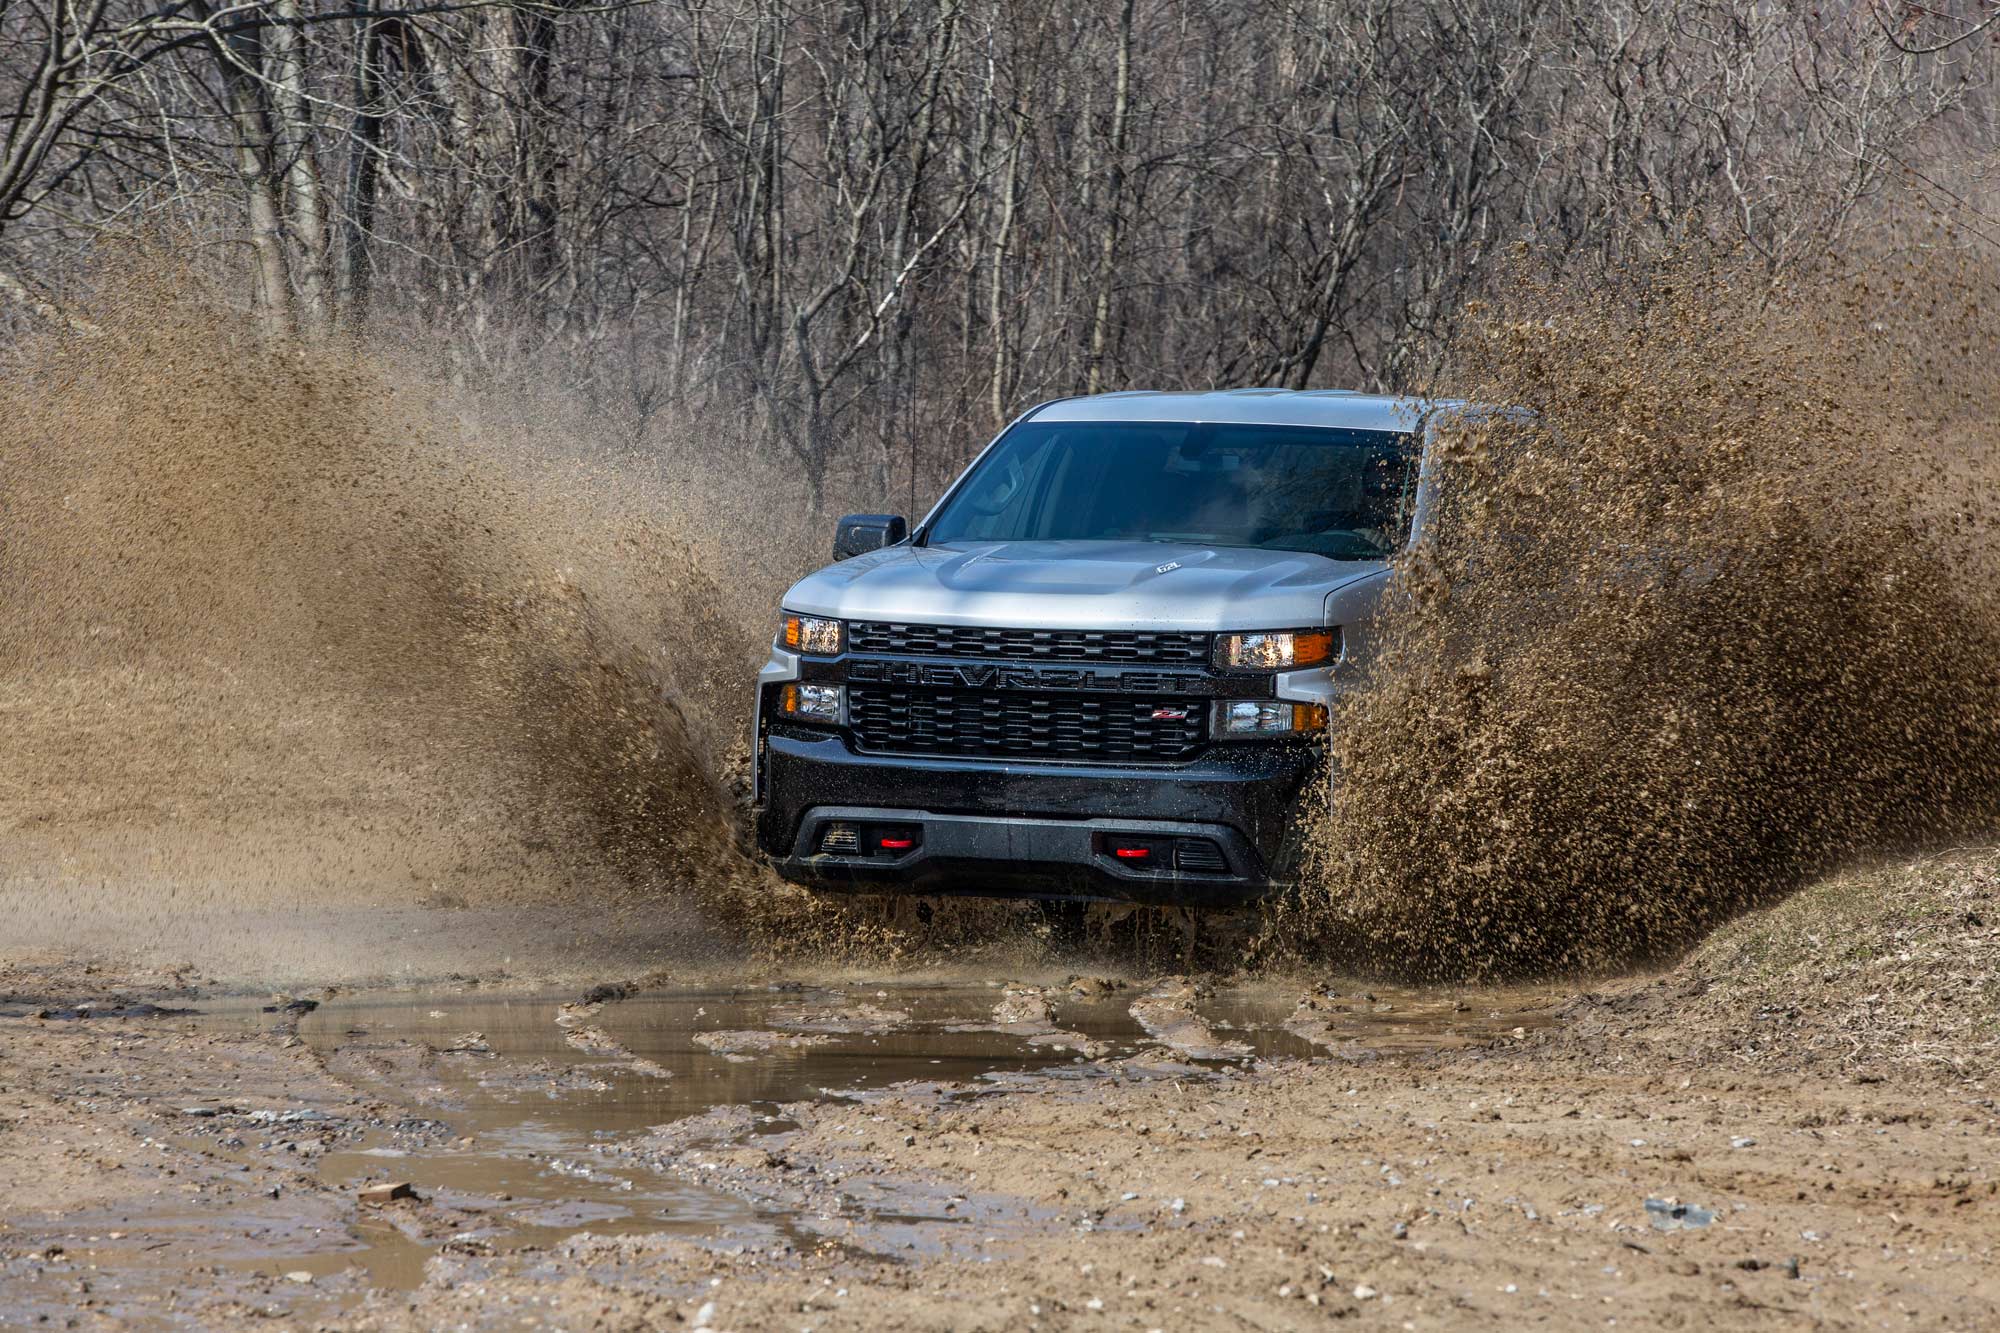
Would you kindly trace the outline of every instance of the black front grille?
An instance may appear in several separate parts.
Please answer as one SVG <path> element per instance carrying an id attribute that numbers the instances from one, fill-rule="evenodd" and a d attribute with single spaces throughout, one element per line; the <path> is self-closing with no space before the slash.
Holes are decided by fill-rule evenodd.
<path id="1" fill-rule="evenodd" d="M 1076 761 L 1170 762 L 1193 757 L 1207 735 L 1206 702 L 1198 700 L 948 691 L 850 686 L 848 696 L 850 724 L 857 747 L 866 752 L 1036 758 Z"/>
<path id="2" fill-rule="evenodd" d="M 1062 661 L 1179 664 L 1205 664 L 1209 659 L 1210 636 L 1200 633 L 1138 631 L 1046 630 L 869 622 L 853 622 L 848 627 L 850 649 L 863 653 L 970 658 L 1006 658 L 1025 661 Z"/>

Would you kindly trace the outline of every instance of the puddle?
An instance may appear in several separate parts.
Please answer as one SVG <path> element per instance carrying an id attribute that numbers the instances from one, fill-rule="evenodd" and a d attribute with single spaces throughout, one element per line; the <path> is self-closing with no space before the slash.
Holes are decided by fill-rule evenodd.
<path id="1" fill-rule="evenodd" d="M 1323 989 L 1299 1006 L 1296 988 L 1210 991 L 1179 982 L 1136 988 L 929 985 L 680 989 L 580 1005 L 572 994 L 499 996 L 482 992 L 385 992 L 336 995 L 307 1012 L 270 1014 L 256 1001 L 202 1001 L 197 1014 L 157 1020 L 208 1031 L 294 1031 L 333 1075 L 360 1094 L 349 1104 L 274 1109 L 190 1099 L 175 1137 L 224 1161 L 282 1158 L 336 1191 L 275 1199 L 227 1220 L 199 1211 L 131 1219 L 129 1253 L 97 1252 L 96 1260 L 167 1267 L 194 1248 L 225 1271 L 297 1278 L 307 1304 L 340 1303 L 362 1288 L 409 1289 L 439 1252 L 554 1245 L 575 1234 L 670 1233 L 713 1244 L 823 1243 L 829 1224 L 803 1202 L 790 1207 L 704 1184 L 689 1162 L 795 1128 L 783 1115 L 789 1103 L 858 1099 L 899 1084 L 962 1084 L 996 1093 L 1043 1080 L 1110 1076 L 1204 1078 L 1258 1059 L 1368 1056 L 1460 1045 L 1549 1021 L 1548 996 Z M 929 1198 L 915 1182 L 866 1181 L 853 1193 L 875 1234 L 901 1249 L 937 1246 L 938 1230 L 982 1216 L 980 1200 Z M 355 1201 L 363 1187 L 408 1181 L 421 1199 L 371 1207 Z"/>

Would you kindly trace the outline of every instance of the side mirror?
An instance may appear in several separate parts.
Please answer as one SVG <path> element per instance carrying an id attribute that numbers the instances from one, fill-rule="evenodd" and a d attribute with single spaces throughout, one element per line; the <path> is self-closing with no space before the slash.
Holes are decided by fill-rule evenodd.
<path id="1" fill-rule="evenodd" d="M 907 537 L 907 522 L 902 515 L 868 514 L 847 515 L 838 520 L 833 551 L 834 560 L 841 561 L 901 542 Z"/>

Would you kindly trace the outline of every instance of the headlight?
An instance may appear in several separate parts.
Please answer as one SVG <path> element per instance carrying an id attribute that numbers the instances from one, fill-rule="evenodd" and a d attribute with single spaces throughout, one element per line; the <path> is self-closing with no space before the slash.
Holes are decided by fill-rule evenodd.
<path id="1" fill-rule="evenodd" d="M 1214 734 L 1219 738 L 1296 735 L 1323 731 L 1327 725 L 1328 711 L 1323 705 L 1282 701 L 1223 700 L 1216 703 Z"/>
<path id="2" fill-rule="evenodd" d="M 842 622 L 838 620 L 789 614 L 785 616 L 781 640 L 788 649 L 812 655 L 838 655 L 842 646 Z"/>
<path id="3" fill-rule="evenodd" d="M 1312 666 L 1331 661 L 1338 656 L 1340 640 L 1338 629 L 1328 630 L 1236 633 L 1218 636 L 1216 647 L 1216 665 L 1223 670 L 1269 671 Z"/>
<path id="4" fill-rule="evenodd" d="M 836 685 L 799 683 L 785 685 L 780 692 L 780 711 L 786 715 L 803 721 L 836 725 L 842 721 L 844 687 Z"/>

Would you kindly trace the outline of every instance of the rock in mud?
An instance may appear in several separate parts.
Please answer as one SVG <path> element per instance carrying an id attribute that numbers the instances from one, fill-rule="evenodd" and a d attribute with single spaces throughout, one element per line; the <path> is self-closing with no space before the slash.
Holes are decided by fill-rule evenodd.
<path id="1" fill-rule="evenodd" d="M 267 1108 L 249 1112 L 246 1118 L 253 1124 L 291 1124 L 330 1122 L 336 1118 L 326 1112 L 314 1109 L 304 1108 L 282 1111 Z"/>
<path id="2" fill-rule="evenodd" d="M 1010 988 L 1003 991 L 1003 999 L 994 1007 L 993 1016 L 996 1023 L 1002 1025 L 1052 1025 L 1055 1020 L 1054 1010 L 1040 990 L 1033 988 Z"/>
<path id="3" fill-rule="evenodd" d="M 582 1066 L 560 1065 L 544 1058 L 523 1067 L 503 1061 L 481 1073 L 479 1083 L 481 1087 L 503 1092 L 537 1092 L 552 1098 L 564 1092 L 605 1092 L 611 1086 Z"/>
<path id="4" fill-rule="evenodd" d="M 1342 1059 L 1357 1061 L 1375 1058 L 1376 1053 L 1363 1046 L 1350 1035 L 1344 1035 L 1336 1016 L 1344 1011 L 1333 991 L 1326 989 L 1316 989 L 1303 995 L 1293 1012 L 1282 1024 L 1285 1030 L 1317 1047 L 1325 1050 Z"/>
<path id="5" fill-rule="evenodd" d="M 427 1107 L 450 1110 L 461 1109 L 462 1103 L 442 1084 L 437 1051 L 427 1044 L 400 1039 L 375 1045 L 352 1044 L 340 1046 L 325 1058 L 326 1069 L 337 1077 L 350 1080 L 361 1079 L 387 1085 L 400 1097 Z"/>
<path id="6" fill-rule="evenodd" d="M 358 1195 L 359 1203 L 372 1206 L 380 1206 L 401 1200 L 420 1201 L 413 1187 L 407 1182 L 388 1182 L 363 1188 Z"/>
<path id="7" fill-rule="evenodd" d="M 601 1029 L 591 1025 L 577 1025 L 566 1029 L 564 1033 L 566 1042 L 573 1047 L 590 1054 L 617 1056 L 625 1053 L 625 1048 Z"/>
<path id="8" fill-rule="evenodd" d="M 1713 1210 L 1672 1200 L 1649 1198 L 1643 1203 L 1654 1230 L 1665 1231 L 1703 1228 L 1712 1223 L 1716 1215 Z"/>
<path id="9" fill-rule="evenodd" d="M 657 1170 L 673 1169 L 690 1150 L 729 1145 L 754 1133 L 756 1128 L 756 1116 L 747 1105 L 732 1104 L 713 1108 L 703 1113 L 653 1127 L 642 1137 L 604 1146 L 604 1153 L 635 1160 Z"/>

